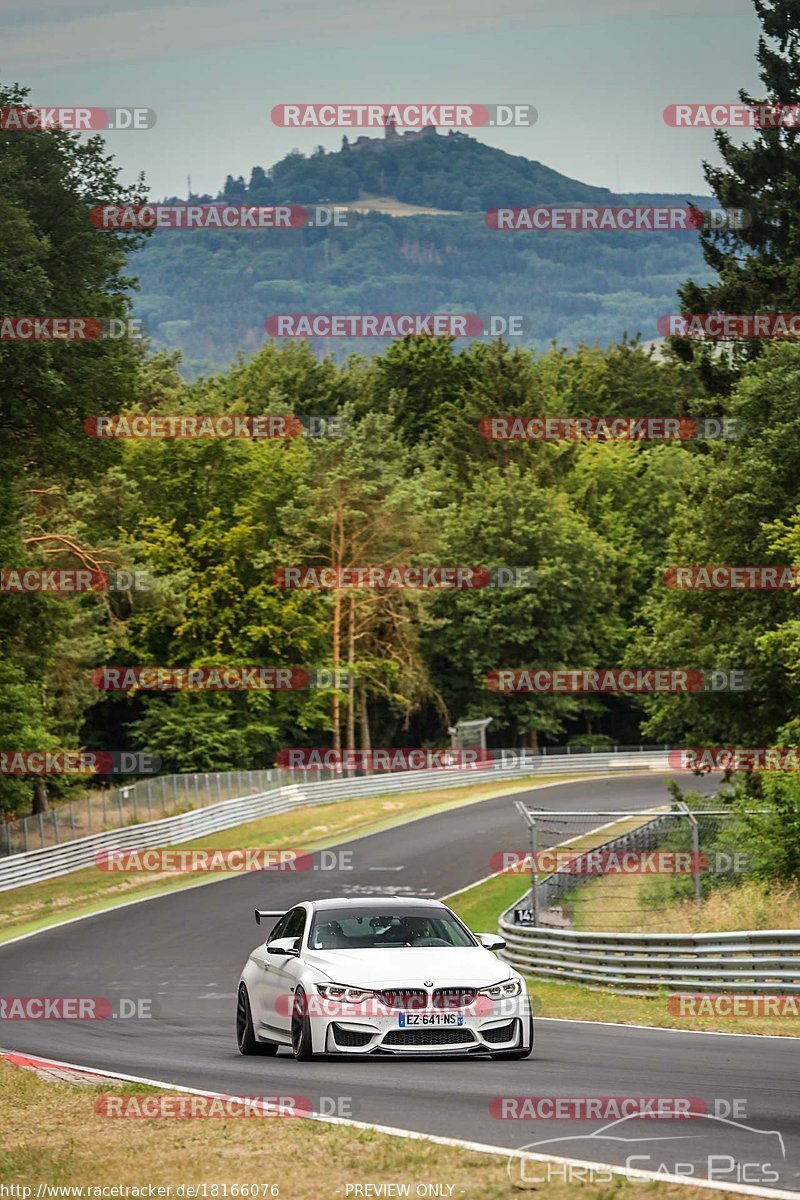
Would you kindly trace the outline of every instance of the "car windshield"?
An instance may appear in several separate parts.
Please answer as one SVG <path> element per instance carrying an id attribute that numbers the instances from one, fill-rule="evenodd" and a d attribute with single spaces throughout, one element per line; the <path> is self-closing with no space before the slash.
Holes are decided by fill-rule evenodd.
<path id="1" fill-rule="evenodd" d="M 315 913 L 308 944 L 311 950 L 347 949 L 472 947 L 477 944 L 463 925 L 444 908 L 407 908 L 399 909 L 380 909 L 324 908 Z"/>

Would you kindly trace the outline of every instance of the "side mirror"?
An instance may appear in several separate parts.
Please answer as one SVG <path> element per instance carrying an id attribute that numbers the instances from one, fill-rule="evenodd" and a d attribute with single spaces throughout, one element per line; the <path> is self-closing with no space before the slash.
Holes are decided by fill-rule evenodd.
<path id="1" fill-rule="evenodd" d="M 482 947 L 490 951 L 502 950 L 506 948 L 507 943 L 503 938 L 496 934 L 483 933 L 478 935 L 478 939 Z"/>
<path id="2" fill-rule="evenodd" d="M 296 945 L 299 939 L 295 937 L 286 937 L 277 939 L 267 945 L 266 949 L 268 954 L 299 957 L 299 950 Z"/>

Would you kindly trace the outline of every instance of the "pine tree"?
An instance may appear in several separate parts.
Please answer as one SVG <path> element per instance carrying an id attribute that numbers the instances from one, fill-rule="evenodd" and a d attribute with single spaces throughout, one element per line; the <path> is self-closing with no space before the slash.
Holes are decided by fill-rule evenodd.
<path id="1" fill-rule="evenodd" d="M 754 139 L 738 146 L 726 130 L 715 130 L 714 138 L 724 166 L 703 165 L 706 180 L 723 210 L 742 209 L 752 218 L 746 228 L 732 230 L 702 230 L 700 237 L 705 261 L 718 273 L 719 281 L 702 288 L 690 280 L 678 291 L 683 314 L 719 313 L 800 312 L 800 119 L 794 124 L 763 125 L 754 130 Z M 740 100 L 747 105 L 788 106 L 800 96 L 800 0 L 753 0 L 762 28 L 756 56 L 765 95 L 758 99 L 740 89 Z M 744 361 L 758 356 L 764 347 L 758 340 L 736 343 L 731 352 L 720 354 L 718 346 L 673 337 L 671 347 L 682 360 L 695 361 L 711 389 L 727 393 Z"/>

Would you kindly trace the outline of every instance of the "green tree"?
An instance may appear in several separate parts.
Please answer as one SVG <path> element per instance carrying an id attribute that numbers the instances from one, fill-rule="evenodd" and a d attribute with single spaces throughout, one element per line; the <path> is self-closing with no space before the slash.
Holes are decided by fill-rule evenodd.
<path id="1" fill-rule="evenodd" d="M 703 287 L 690 279 L 680 290 L 681 311 L 686 314 L 722 311 L 731 313 L 796 312 L 800 303 L 800 232 L 797 219 L 800 184 L 800 142 L 796 125 L 763 123 L 752 140 L 740 145 L 722 128 L 713 133 L 723 166 L 704 164 L 705 179 L 723 209 L 741 209 L 752 219 L 744 229 L 702 230 L 700 237 L 704 258 L 719 278 Z M 800 0 L 753 0 L 762 28 L 757 53 L 763 92 L 758 98 L 741 89 L 739 95 L 743 104 L 782 106 L 793 103 L 800 89 Z M 763 347 L 758 340 L 736 343 L 730 353 L 685 339 L 672 339 L 673 348 L 684 360 L 694 359 L 712 389 L 728 392 L 742 363 L 759 355 Z"/>
<path id="2" fill-rule="evenodd" d="M 82 430 L 85 417 L 124 405 L 135 393 L 139 358 L 129 342 L 103 339 L 81 342 L 62 340 L 31 342 L 0 340 L 0 437 L 3 443 L 4 469 L 0 494 L 0 544 L 3 566 L 78 566 L 85 548 L 70 539 L 72 515 L 60 526 L 53 502 L 78 480 L 95 476 L 114 458 L 114 451 L 89 441 Z M 5 316 L 63 316 L 125 319 L 130 313 L 125 272 L 126 253 L 142 242 L 141 236 L 104 232 L 92 226 L 88 207 L 97 203 L 124 204 L 140 199 L 141 186 L 121 187 L 116 169 L 97 136 L 83 142 L 75 135 L 58 131 L 0 132 L 0 311 Z M 44 595 L 4 596 L 0 609 L 0 666 L 13 691 L 26 683 L 30 696 L 21 708 L 22 732 L 67 749 L 77 749 L 82 709 L 78 673 L 69 664 L 82 656 L 91 663 L 94 631 L 86 626 L 86 606 Z M 19 811 L 20 782 L 1 776 L 0 809 Z M 27 91 L 16 86 L 0 87 L 0 107 L 25 107 Z M 46 804 L 47 791 L 38 785 L 33 800 L 39 809 Z"/>
<path id="3" fill-rule="evenodd" d="M 664 585 L 663 569 L 674 566 L 792 564 L 796 545 L 789 534 L 800 502 L 800 411 L 796 402 L 800 380 L 800 346 L 769 346 L 762 357 L 746 367 L 731 397 L 730 412 L 736 423 L 737 439 L 717 446 L 702 458 L 702 464 L 676 512 L 663 561 L 658 569 L 630 650 L 631 661 L 673 668 L 741 668 L 752 673 L 752 689 L 746 692 L 654 696 L 645 703 L 649 716 L 644 731 L 660 740 L 687 739 L 690 745 L 770 745 L 788 718 L 798 713 L 790 631 L 797 601 L 791 592 L 762 590 L 722 592 L 673 589 Z"/>
<path id="4" fill-rule="evenodd" d="M 349 424 L 343 437 L 322 440 L 315 446 L 309 476 L 282 512 L 293 562 L 342 568 L 374 565 L 409 565 L 430 554 L 434 540 L 430 507 L 434 498 L 426 492 L 388 413 L 370 413 L 358 420 L 353 409 L 345 407 L 341 414 Z M 354 748 L 359 712 L 362 745 L 371 741 L 367 704 L 372 696 L 407 717 L 431 692 L 427 668 L 419 649 L 420 595 L 412 591 L 349 590 L 336 588 L 320 597 L 330 629 L 330 662 L 335 671 L 345 666 L 350 675 L 345 705 L 346 747 Z M 342 696 L 335 688 L 331 700 L 331 724 L 335 749 L 341 748 Z"/>
<path id="5" fill-rule="evenodd" d="M 528 473 L 514 465 L 504 470 L 489 466 L 479 472 L 457 501 L 443 515 L 443 562 L 484 567 L 528 568 L 522 585 L 438 594 L 432 612 L 438 624 L 428 637 L 434 678 L 454 719 L 493 716 L 492 734 L 507 733 L 514 744 L 536 745 L 539 734 L 556 738 L 580 709 L 579 698 L 565 695 L 504 694 L 487 689 L 486 674 L 495 668 L 578 669 L 609 665 L 619 652 L 623 634 L 615 602 L 615 581 L 620 566 L 613 545 L 593 530 L 562 492 L 537 486 Z"/>

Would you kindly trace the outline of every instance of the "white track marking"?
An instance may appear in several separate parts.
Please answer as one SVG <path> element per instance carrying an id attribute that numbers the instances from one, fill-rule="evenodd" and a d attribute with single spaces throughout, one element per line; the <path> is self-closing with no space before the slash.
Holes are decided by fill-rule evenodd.
<path id="1" fill-rule="evenodd" d="M 784 1200 L 798 1200 L 800 1192 L 710 1181 L 697 1177 L 678 1176 L 621 1167 L 616 1165 L 522 1151 L 486 1144 L 339 1117 L 303 1112 L 298 1118 L 377 1132 L 387 1135 L 469 1150 L 473 1152 L 547 1163 L 554 1162 L 558 1164 L 605 1171 L 630 1179 L 637 1179 L 699 1187 L 714 1191 Z M 232 1094 L 194 1088 L 127 1074 L 122 1074 L 17 1052 L 0 1054 L 4 1058 L 22 1057 L 32 1064 L 86 1072 L 94 1075 L 126 1082 L 142 1084 L 172 1092 L 178 1092 L 218 1099 L 231 1099 Z"/>

